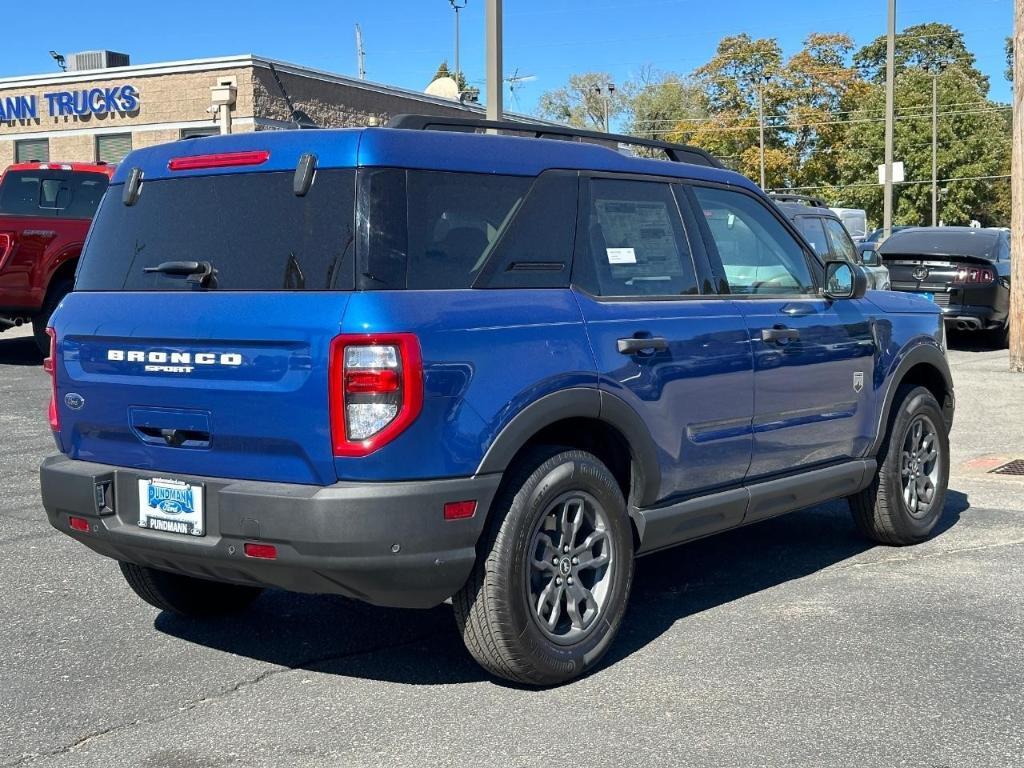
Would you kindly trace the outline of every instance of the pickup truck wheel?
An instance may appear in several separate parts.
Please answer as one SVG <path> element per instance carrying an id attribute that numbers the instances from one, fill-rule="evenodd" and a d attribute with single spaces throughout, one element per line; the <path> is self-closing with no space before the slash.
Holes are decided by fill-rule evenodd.
<path id="1" fill-rule="evenodd" d="M 493 518 L 482 540 L 475 569 L 467 583 L 453 600 L 455 615 L 466 646 L 475 659 L 492 674 L 521 684 L 550 685 L 566 682 L 592 668 L 611 644 L 625 612 L 633 576 L 633 537 L 622 493 L 613 475 L 601 461 L 587 452 L 562 448 L 548 448 L 530 453 L 513 468 L 495 503 Z"/>
<path id="2" fill-rule="evenodd" d="M 53 313 L 60 302 L 73 288 L 73 281 L 65 279 L 55 282 L 49 289 L 40 312 L 32 318 L 34 340 L 42 355 L 49 355 L 50 341 L 46 329 Z"/>
<path id="3" fill-rule="evenodd" d="M 120 562 L 121 571 L 132 590 L 145 601 L 158 609 L 186 616 L 204 616 L 208 617 L 233 613 L 243 610 L 262 592 L 262 588 L 216 582 L 172 573 L 130 563 Z"/>
<path id="4" fill-rule="evenodd" d="M 904 545 L 919 543 L 928 537 L 942 515 L 949 474 L 949 443 L 942 411 L 929 389 L 905 385 L 897 392 L 886 438 L 878 458 L 879 468 L 876 477 L 868 488 L 848 498 L 857 527 L 869 538 L 881 544 Z"/>

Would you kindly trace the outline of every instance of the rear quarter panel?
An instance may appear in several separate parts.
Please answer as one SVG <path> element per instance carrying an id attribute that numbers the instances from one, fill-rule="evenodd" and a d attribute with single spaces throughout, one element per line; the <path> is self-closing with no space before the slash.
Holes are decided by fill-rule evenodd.
<path id="1" fill-rule="evenodd" d="M 91 222 L 87 219 L 68 219 L 38 218 L 0 215 L 0 231 L 15 232 L 14 250 L 0 274 L 0 307 L 23 308 L 27 311 L 39 310 L 43 302 L 51 279 L 61 265 L 75 259 L 79 256 Z"/>
<path id="2" fill-rule="evenodd" d="M 345 333 L 416 332 L 423 356 L 425 392 L 423 410 L 415 422 L 392 442 L 367 457 L 335 459 L 338 478 L 349 480 L 404 480 L 474 475 L 487 449 L 506 424 L 527 405 L 548 394 L 566 388 L 597 385 L 596 369 L 577 303 L 567 289 L 521 290 L 372 291 L 353 294 L 344 322 Z"/>

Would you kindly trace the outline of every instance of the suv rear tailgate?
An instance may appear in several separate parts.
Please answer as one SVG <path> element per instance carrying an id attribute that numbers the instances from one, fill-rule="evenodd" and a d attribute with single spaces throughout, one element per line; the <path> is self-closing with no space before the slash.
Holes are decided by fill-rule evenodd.
<path id="1" fill-rule="evenodd" d="M 281 294 L 252 292 L 175 292 L 73 293 L 66 299 L 54 321 L 58 332 L 57 399 L 61 427 L 59 438 L 62 449 L 72 458 L 154 471 L 325 485 L 336 481 L 331 439 L 327 385 L 327 362 L 331 337 L 337 334 L 350 294 L 343 292 L 293 292 L 283 304 Z"/>

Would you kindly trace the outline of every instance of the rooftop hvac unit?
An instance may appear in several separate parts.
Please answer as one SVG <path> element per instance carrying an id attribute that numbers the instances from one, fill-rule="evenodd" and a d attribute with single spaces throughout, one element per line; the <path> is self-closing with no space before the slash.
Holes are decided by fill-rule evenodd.
<path id="1" fill-rule="evenodd" d="M 125 67 L 130 65 L 130 58 L 128 54 L 104 50 L 100 51 L 90 51 L 71 54 L 69 58 L 68 69 L 72 71 L 103 69 L 119 67 Z"/>

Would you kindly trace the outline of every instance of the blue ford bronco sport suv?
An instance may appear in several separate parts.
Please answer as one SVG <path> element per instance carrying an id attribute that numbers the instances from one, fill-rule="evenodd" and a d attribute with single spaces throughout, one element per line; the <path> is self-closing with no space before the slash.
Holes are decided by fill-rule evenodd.
<path id="1" fill-rule="evenodd" d="M 520 137 L 523 125 L 408 117 L 387 128 L 256 133 L 193 140 L 136 150 L 121 164 L 94 220 L 75 283 L 52 320 L 50 423 L 60 452 L 41 466 L 42 499 L 51 524 L 99 553 L 117 560 L 130 587 L 156 607 L 190 616 L 242 610 L 264 588 L 339 594 L 380 605 L 425 609 L 449 599 L 469 652 L 492 674 L 525 684 L 558 684 L 593 668 L 612 642 L 626 611 L 635 557 L 841 496 L 848 498 L 857 526 L 876 542 L 902 546 L 926 539 L 943 511 L 954 399 L 939 308 L 918 296 L 866 291 L 863 272 L 848 261 L 824 263 L 758 188 L 697 150 L 648 142 L 671 160 L 638 158 L 548 127 Z"/>

